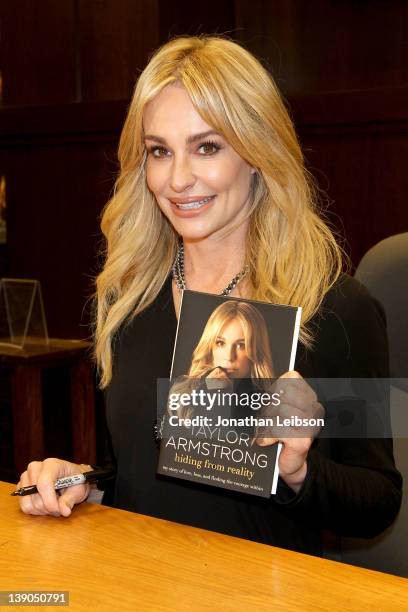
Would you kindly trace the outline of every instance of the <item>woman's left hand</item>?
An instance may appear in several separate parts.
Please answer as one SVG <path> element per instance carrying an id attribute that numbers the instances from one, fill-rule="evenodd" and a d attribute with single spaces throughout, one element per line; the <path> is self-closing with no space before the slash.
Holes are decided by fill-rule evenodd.
<path id="1" fill-rule="evenodd" d="M 280 476 L 294 491 L 298 492 L 306 476 L 307 470 L 307 455 L 314 438 L 318 435 L 321 428 L 313 425 L 291 425 L 283 427 L 275 425 L 272 431 L 264 431 L 262 438 L 258 433 L 257 442 L 260 446 L 266 446 L 279 441 L 284 444 L 279 459 L 279 466 Z M 276 390 L 280 396 L 280 405 L 273 412 L 274 420 L 278 415 L 280 424 L 285 419 L 292 417 L 310 420 L 324 417 L 324 408 L 318 401 L 316 394 L 297 371 L 290 371 L 282 375 L 276 382 Z M 268 416 L 267 411 L 259 416 Z"/>

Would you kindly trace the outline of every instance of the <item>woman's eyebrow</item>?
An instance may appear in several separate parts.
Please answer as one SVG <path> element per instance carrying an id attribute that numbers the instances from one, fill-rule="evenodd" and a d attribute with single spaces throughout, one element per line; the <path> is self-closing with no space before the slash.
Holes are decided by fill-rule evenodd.
<path id="1" fill-rule="evenodd" d="M 213 130 L 208 130 L 208 131 L 200 133 L 195 134 L 188 137 L 185 144 L 191 144 L 196 142 L 211 135 L 221 136 L 217 131 Z M 162 137 L 155 135 L 151 134 L 147 134 L 143 136 L 145 140 L 152 140 L 158 142 L 162 144 L 167 144 L 166 139 Z"/>

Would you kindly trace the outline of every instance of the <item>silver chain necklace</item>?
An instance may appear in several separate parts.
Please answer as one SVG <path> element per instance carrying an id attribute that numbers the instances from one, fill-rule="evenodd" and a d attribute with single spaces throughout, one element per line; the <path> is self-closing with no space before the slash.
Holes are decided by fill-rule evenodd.
<path id="1" fill-rule="evenodd" d="M 186 289 L 184 266 L 184 246 L 182 241 L 180 241 L 175 261 L 172 269 L 173 277 L 180 292 Z M 225 296 L 229 295 L 246 275 L 250 267 L 246 265 L 229 283 L 221 292 L 219 295 Z"/>

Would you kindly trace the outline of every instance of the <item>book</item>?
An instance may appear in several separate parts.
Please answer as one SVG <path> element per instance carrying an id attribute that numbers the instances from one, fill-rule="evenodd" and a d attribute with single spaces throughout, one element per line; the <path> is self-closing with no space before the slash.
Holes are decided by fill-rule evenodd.
<path id="1" fill-rule="evenodd" d="M 280 403 L 280 397 L 274 381 L 285 372 L 294 369 L 301 314 L 301 308 L 227 296 L 221 296 L 185 290 L 182 297 L 170 376 L 158 394 L 158 418 L 161 440 L 157 474 L 265 497 L 275 494 L 279 475 L 278 460 L 282 445 L 278 442 L 262 446 L 257 443 L 261 433 L 268 438 L 268 427 Z"/>

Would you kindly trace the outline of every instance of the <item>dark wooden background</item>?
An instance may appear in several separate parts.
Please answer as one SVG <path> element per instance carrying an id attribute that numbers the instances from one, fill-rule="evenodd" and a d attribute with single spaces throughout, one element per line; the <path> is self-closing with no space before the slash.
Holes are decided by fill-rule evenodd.
<path id="1" fill-rule="evenodd" d="M 1 0 L 1 29 L 0 64 L 2 76 L 2 103 L 0 107 L 0 170 L 7 180 L 7 244 L 0 249 L 0 274 L 41 280 L 50 336 L 87 338 L 92 280 L 98 270 L 99 214 L 111 191 L 117 167 L 116 148 L 121 127 L 136 78 L 145 65 L 149 54 L 170 36 L 185 33 L 227 33 L 253 51 L 273 73 L 289 105 L 311 169 L 330 201 L 329 216 L 344 236 L 354 266 L 377 240 L 408 229 L 407 194 L 408 46 L 406 36 L 408 4 L 405 0 L 210 0 L 206 2 L 146 0 Z"/>

